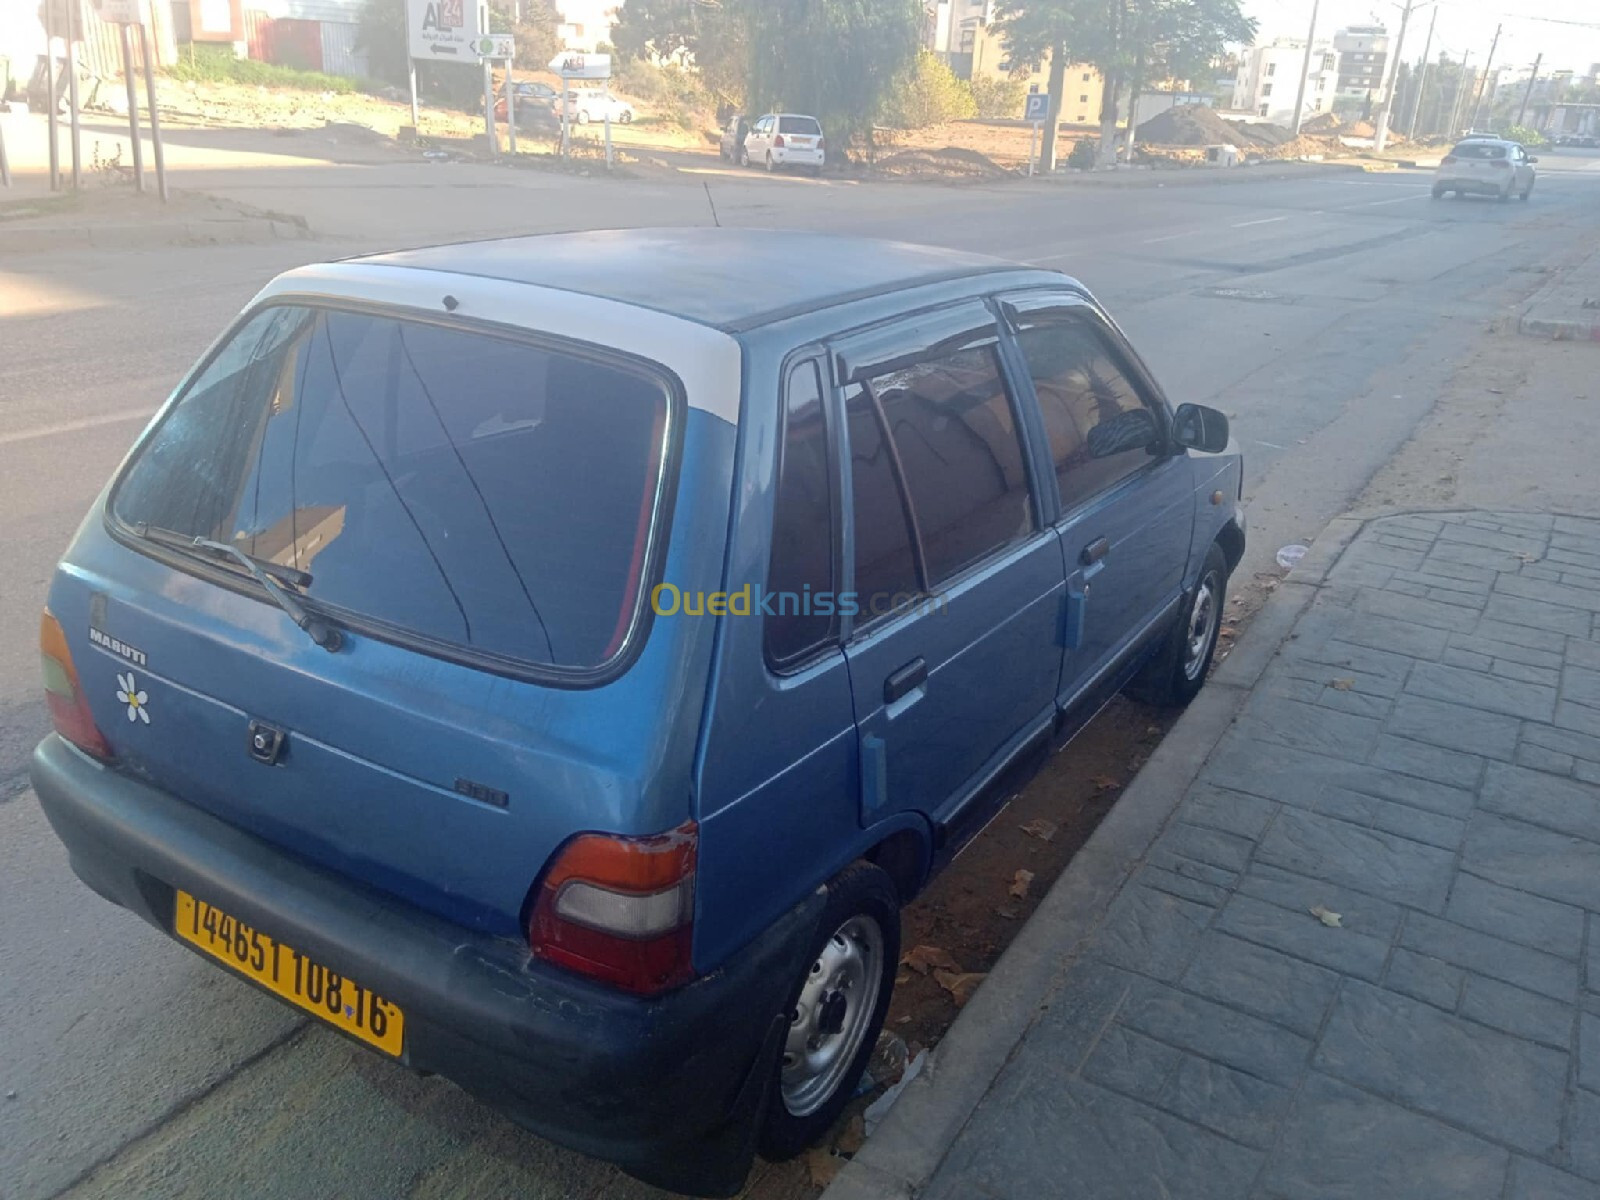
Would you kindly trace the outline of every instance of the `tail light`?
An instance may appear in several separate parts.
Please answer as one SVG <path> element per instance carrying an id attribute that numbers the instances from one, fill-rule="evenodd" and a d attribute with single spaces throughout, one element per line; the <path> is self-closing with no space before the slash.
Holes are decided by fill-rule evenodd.
<path id="1" fill-rule="evenodd" d="M 784 148 L 786 143 L 783 134 L 778 134 L 774 139 L 773 144 L 775 148 Z"/>
<path id="2" fill-rule="evenodd" d="M 825 138 L 819 135 L 816 141 L 816 146 L 819 150 L 824 148 L 825 142 Z"/>
<path id="3" fill-rule="evenodd" d="M 40 625 L 40 645 L 47 704 L 55 730 L 64 738 L 86 752 L 103 759 L 112 758 L 111 750 L 93 720 L 72 659 L 66 636 L 58 621 L 47 607 L 42 613 Z"/>
<path id="4" fill-rule="evenodd" d="M 530 948 L 541 959 L 637 994 L 654 994 L 686 982 L 692 975 L 691 957 L 694 884 L 698 831 L 692 820 L 664 834 L 644 838 L 582 833 L 560 849 L 538 886 L 527 928 Z"/>
<path id="5" fill-rule="evenodd" d="M 1458 159 L 1452 154 L 1450 155 L 1446 155 L 1441 161 L 1441 165 L 1447 165 L 1455 163 Z"/>

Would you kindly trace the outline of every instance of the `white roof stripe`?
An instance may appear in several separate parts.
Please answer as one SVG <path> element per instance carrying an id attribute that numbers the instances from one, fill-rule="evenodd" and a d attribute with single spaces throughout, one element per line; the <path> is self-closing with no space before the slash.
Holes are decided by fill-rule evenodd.
<path id="1" fill-rule="evenodd" d="M 444 296 L 456 298 L 455 316 L 483 319 L 625 352 L 661 363 L 681 379 L 689 406 L 737 425 L 742 381 L 741 346 L 729 334 L 689 320 L 613 300 L 525 283 L 428 269 L 346 262 L 306 266 L 279 275 L 257 295 L 256 302 L 276 296 L 300 294 L 335 300 L 344 299 L 409 308 L 433 314 L 445 314 Z"/>

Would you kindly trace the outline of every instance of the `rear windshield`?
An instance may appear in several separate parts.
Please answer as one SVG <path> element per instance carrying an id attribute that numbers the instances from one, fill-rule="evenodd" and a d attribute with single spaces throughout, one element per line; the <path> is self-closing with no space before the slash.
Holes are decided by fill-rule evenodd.
<path id="1" fill-rule="evenodd" d="M 1506 147 L 1500 144 L 1467 142 L 1458 145 L 1450 152 L 1457 158 L 1483 159 L 1488 160 L 1505 158 L 1506 154 Z"/>
<path id="2" fill-rule="evenodd" d="M 452 647 L 565 671 L 592 671 L 621 654 L 641 616 L 644 578 L 663 481 L 669 390 L 664 380 L 641 368 L 501 336 L 368 314 L 275 305 L 249 318 L 201 372 L 133 460 L 111 500 L 116 521 L 232 543 L 254 557 L 310 573 L 303 595 L 333 610 Z"/>
<path id="3" fill-rule="evenodd" d="M 779 119 L 778 132 L 805 135 L 820 135 L 821 131 L 819 123 L 814 118 L 802 116 L 784 116 Z"/>

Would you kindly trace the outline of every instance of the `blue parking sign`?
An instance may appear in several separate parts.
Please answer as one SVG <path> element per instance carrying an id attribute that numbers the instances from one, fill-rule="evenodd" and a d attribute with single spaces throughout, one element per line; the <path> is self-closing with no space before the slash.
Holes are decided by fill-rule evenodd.
<path id="1" fill-rule="evenodd" d="M 1026 96 L 1025 120 L 1031 122 L 1043 122 L 1048 118 L 1049 98 L 1048 93 L 1034 92 Z"/>

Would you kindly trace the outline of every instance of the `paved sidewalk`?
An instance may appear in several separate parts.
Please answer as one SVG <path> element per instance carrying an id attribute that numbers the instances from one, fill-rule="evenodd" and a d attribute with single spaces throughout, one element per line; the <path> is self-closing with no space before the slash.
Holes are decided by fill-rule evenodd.
<path id="1" fill-rule="evenodd" d="M 967 1010 L 933 1062 L 826 1198 L 1214 1197 L 1218 1200 L 1567 1199 L 1600 1196 L 1600 521 L 1547 515 L 1454 513 L 1340 522 L 1289 581 L 1175 732 L 1171 757 L 1151 764 L 1061 882 Z M 1083 916 L 1113 895 L 1102 921 Z"/>
<path id="2" fill-rule="evenodd" d="M 1596 250 L 1571 265 L 1561 268 L 1523 307 L 1518 326 L 1520 332 L 1527 335 L 1560 340 L 1600 341 L 1600 250 Z"/>

